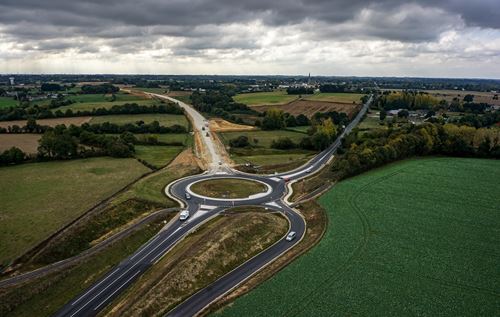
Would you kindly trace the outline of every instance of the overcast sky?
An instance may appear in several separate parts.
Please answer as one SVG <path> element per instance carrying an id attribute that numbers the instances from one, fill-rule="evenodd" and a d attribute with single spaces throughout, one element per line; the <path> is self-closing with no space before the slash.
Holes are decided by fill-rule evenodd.
<path id="1" fill-rule="evenodd" d="M 460 77 L 500 78 L 500 0 L 421 0 L 413 2 L 394 0 L 373 1 L 369 0 L 123 0 L 0 0 L 0 73 L 143 73 L 166 74 L 290 74 L 381 76 Z"/>

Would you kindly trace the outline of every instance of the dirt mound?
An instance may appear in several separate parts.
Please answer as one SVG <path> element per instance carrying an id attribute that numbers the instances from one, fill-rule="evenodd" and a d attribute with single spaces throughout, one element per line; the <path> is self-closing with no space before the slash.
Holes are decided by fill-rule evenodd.
<path id="1" fill-rule="evenodd" d="M 210 120 L 210 130 L 216 132 L 231 132 L 255 130 L 255 127 L 251 126 L 232 123 L 222 119 L 219 118 L 215 118 Z"/>
<path id="2" fill-rule="evenodd" d="M 347 103 L 327 102 L 323 101 L 301 100 L 296 100 L 284 105 L 277 105 L 255 106 L 251 108 L 257 111 L 262 112 L 269 110 L 267 109 L 275 108 L 280 109 L 295 116 L 302 114 L 308 117 L 312 117 L 315 113 L 320 112 L 327 112 L 331 111 L 344 112 L 351 118 L 356 114 L 360 107 L 361 106 L 357 104 Z"/>
<path id="3" fill-rule="evenodd" d="M 198 159 L 196 158 L 191 149 L 192 148 L 187 148 L 187 149 L 183 151 L 170 163 L 168 167 L 170 168 L 174 167 L 178 167 L 180 168 L 184 166 L 196 166 L 196 165 L 200 167 L 200 163 Z"/>

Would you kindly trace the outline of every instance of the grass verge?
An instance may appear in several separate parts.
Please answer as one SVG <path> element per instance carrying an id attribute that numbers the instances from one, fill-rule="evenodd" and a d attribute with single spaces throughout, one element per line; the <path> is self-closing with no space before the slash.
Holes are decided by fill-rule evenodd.
<path id="1" fill-rule="evenodd" d="M 163 225 L 162 221 L 158 221 L 149 224 L 138 230 L 128 237 L 113 244 L 82 262 L 62 272 L 57 272 L 16 288 L 6 289 L 0 289 L 0 315 L 16 317 L 49 316 L 54 313 L 67 302 L 79 294 L 83 291 L 126 257 L 132 253 L 153 236 Z"/>
<path id="2" fill-rule="evenodd" d="M 259 182 L 251 181 L 243 179 L 225 178 L 221 179 L 207 180 L 195 183 L 191 187 L 192 191 L 200 195 L 217 198 L 228 198 L 232 199 L 237 198 L 246 198 L 253 195 L 267 191 L 267 186 Z"/>

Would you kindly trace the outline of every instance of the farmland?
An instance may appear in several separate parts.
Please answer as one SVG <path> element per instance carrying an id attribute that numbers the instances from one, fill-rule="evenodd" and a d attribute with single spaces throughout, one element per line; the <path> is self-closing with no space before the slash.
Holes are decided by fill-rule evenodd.
<path id="1" fill-rule="evenodd" d="M 448 158 L 427 158 L 396 163 L 364 174 L 340 183 L 319 199 L 329 218 L 329 226 L 323 238 L 316 247 L 292 263 L 275 276 L 221 312 L 216 316 L 275 316 L 279 315 L 310 316 L 349 315 L 434 316 L 492 316 L 498 313 L 500 277 L 498 273 L 499 262 L 498 253 L 500 222 L 498 215 L 500 204 L 498 181 L 500 177 L 500 162 L 491 160 Z"/>
<path id="2" fill-rule="evenodd" d="M 0 190 L 1 194 L 0 207 L 0 263 L 5 263 L 20 255 L 63 226 L 77 217 L 90 208 L 119 190 L 149 170 L 134 159 L 117 159 L 104 157 L 88 159 L 25 164 L 17 166 L 0 168 Z"/>
<path id="3" fill-rule="evenodd" d="M 302 98 L 305 100 L 323 101 L 339 103 L 355 103 L 360 104 L 362 100 L 360 100 L 363 95 L 364 94 L 352 93 L 316 93 L 318 94 L 310 95 L 306 95 Z"/>
<path id="4" fill-rule="evenodd" d="M 271 108 L 275 108 L 280 109 L 295 116 L 303 114 L 309 117 L 313 116 L 316 112 L 327 112 L 331 111 L 344 112 L 350 116 L 348 117 L 353 117 L 358 110 L 360 106 L 356 104 L 348 103 L 338 103 L 321 101 L 307 100 L 298 100 L 285 104 L 276 106 L 272 105 L 260 106 L 255 106 L 251 108 L 257 111 L 262 112 L 266 111 Z"/>
<path id="5" fill-rule="evenodd" d="M 101 123 L 108 122 L 121 125 L 128 123 L 134 123 L 138 121 L 142 121 L 147 124 L 157 120 L 161 126 L 170 126 L 175 124 L 180 125 L 186 127 L 188 126 L 188 121 L 184 115 L 162 114 L 136 114 L 134 115 L 115 115 L 97 116 L 93 117 L 90 123 Z"/>
<path id="6" fill-rule="evenodd" d="M 20 149 L 26 153 L 36 153 L 38 146 L 38 141 L 42 135 L 34 134 L 0 134 L 0 153 L 12 147 L 16 147 Z"/>
<path id="7" fill-rule="evenodd" d="M 6 108 L 12 106 L 16 106 L 18 103 L 19 102 L 11 97 L 0 97 L 0 109 L 2 108 Z"/>
<path id="8" fill-rule="evenodd" d="M 286 90 L 278 90 L 271 92 L 266 92 L 246 93 L 237 95 L 233 98 L 236 102 L 245 104 L 250 106 L 271 105 L 276 105 L 285 104 L 294 100 L 299 97 L 296 95 L 288 95 Z"/>

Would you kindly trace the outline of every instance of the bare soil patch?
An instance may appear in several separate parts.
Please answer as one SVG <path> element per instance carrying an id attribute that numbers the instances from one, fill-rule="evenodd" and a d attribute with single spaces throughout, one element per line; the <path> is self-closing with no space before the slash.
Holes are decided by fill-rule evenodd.
<path id="1" fill-rule="evenodd" d="M 20 149 L 24 152 L 29 154 L 37 152 L 38 145 L 38 141 L 42 135 L 39 134 L 0 134 L 0 152 L 4 151 L 12 147 L 16 147 Z"/>
<path id="2" fill-rule="evenodd" d="M 213 118 L 215 119 L 211 119 L 209 124 L 210 126 L 211 131 L 218 132 L 225 132 L 244 131 L 255 130 L 256 128 L 252 126 L 245 125 L 232 123 L 220 118 Z"/>
<path id="3" fill-rule="evenodd" d="M 85 116 L 81 117 L 69 117 L 61 118 L 41 119 L 36 121 L 40 125 L 53 127 L 60 124 L 64 124 L 68 126 L 71 124 L 78 126 L 88 122 L 93 118 L 90 116 Z M 5 128 L 16 125 L 22 127 L 26 125 L 26 120 L 15 120 L 11 121 L 0 121 L 0 127 Z"/>
<path id="4" fill-rule="evenodd" d="M 274 108 L 280 109 L 291 114 L 295 116 L 302 114 L 308 117 L 312 117 L 315 113 L 320 112 L 327 112 L 331 111 L 344 112 L 351 118 L 356 114 L 361 105 L 349 103 L 341 103 L 320 101 L 302 100 L 296 100 L 284 105 L 276 105 L 256 106 L 250 107 L 256 111 L 263 112 L 269 109 Z"/>

